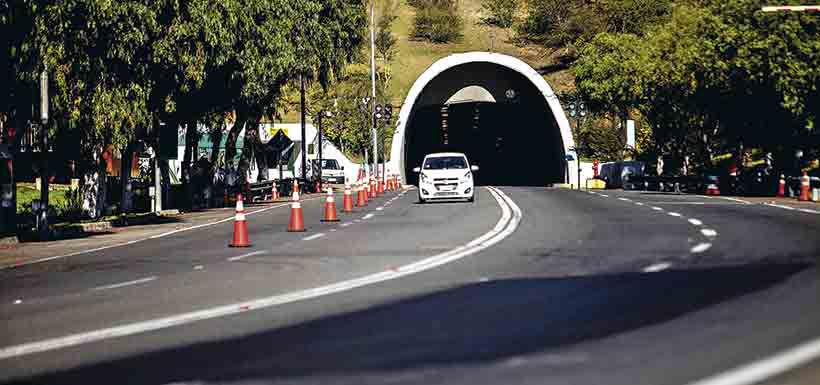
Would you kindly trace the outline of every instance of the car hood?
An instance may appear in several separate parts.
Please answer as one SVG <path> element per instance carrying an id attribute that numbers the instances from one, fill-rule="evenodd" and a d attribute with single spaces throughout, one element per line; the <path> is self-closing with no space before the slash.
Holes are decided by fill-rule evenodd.
<path id="1" fill-rule="evenodd" d="M 437 178 L 456 178 L 461 179 L 470 169 L 447 169 L 445 170 L 422 170 L 421 174 L 422 173 L 428 177 L 436 179 Z"/>

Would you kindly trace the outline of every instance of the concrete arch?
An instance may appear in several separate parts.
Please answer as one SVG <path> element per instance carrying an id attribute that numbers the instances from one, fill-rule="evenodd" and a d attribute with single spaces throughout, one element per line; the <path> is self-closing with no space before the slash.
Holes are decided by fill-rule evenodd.
<path id="1" fill-rule="evenodd" d="M 438 60 L 425 70 L 414 83 L 407 95 L 399 113 L 395 131 L 392 142 L 390 161 L 388 165 L 389 170 L 400 173 L 403 180 L 407 181 L 405 162 L 406 158 L 407 125 L 411 118 L 419 98 L 430 83 L 447 71 L 465 65 L 479 63 L 489 63 L 516 72 L 528 80 L 538 91 L 543 97 L 552 114 L 559 131 L 561 143 L 565 154 L 573 153 L 574 144 L 569 123 L 557 97 L 548 83 L 531 67 L 519 59 L 504 54 L 485 52 L 471 52 L 467 53 L 454 54 Z M 575 183 L 575 173 L 570 172 L 570 182 Z"/>

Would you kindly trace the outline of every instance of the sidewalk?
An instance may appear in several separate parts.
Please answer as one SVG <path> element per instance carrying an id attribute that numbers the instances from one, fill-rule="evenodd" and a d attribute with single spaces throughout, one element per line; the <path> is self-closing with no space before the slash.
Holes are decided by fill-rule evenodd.
<path id="1" fill-rule="evenodd" d="M 78 238 L 41 242 L 24 242 L 8 244 L 0 244 L 0 269 L 28 263 L 46 258 L 50 258 L 80 254 L 85 251 L 111 247 L 135 242 L 173 231 L 183 231 L 188 228 L 210 224 L 221 220 L 228 221 L 234 217 L 234 207 L 225 207 L 177 214 L 163 217 L 161 223 L 113 227 L 101 232 L 92 233 Z M 277 205 L 285 204 L 288 200 L 283 198 L 275 202 L 245 203 L 247 213 Z"/>

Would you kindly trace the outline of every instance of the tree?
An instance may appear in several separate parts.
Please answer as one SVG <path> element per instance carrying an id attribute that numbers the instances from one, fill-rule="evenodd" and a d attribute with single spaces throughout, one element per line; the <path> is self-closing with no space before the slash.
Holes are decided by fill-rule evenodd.
<path id="1" fill-rule="evenodd" d="M 503 28 L 508 28 L 512 26 L 515 21 L 516 14 L 518 11 L 520 4 L 520 0 L 482 0 L 482 11 L 489 15 L 482 18 L 482 20 L 485 23 Z"/>

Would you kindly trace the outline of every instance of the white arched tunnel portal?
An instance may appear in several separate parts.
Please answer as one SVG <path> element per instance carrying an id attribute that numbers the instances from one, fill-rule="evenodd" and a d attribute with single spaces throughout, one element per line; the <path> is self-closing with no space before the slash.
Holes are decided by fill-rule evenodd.
<path id="1" fill-rule="evenodd" d="M 555 124 L 548 127 L 550 129 L 558 128 L 558 134 L 564 154 L 573 153 L 574 144 L 569 123 L 557 97 L 547 82 L 529 65 L 514 57 L 496 53 L 477 52 L 450 55 L 437 61 L 421 74 L 411 88 L 401 108 L 393 137 L 388 170 L 400 173 L 403 181 L 407 181 L 406 168 L 408 133 L 408 124 L 412 119 L 412 115 L 416 110 L 417 104 L 425 103 L 420 98 L 425 93 L 425 89 L 441 75 L 450 70 L 464 65 L 486 63 L 501 67 L 519 74 L 535 87 L 544 99 L 545 104 L 549 109 Z M 569 172 L 570 183 L 577 183 L 577 176 L 575 172 Z M 463 78 L 454 82 L 464 82 L 463 86 L 475 85 L 475 83 Z M 484 79 L 489 82 L 495 79 Z M 569 166 L 574 169 L 574 163 Z"/>

